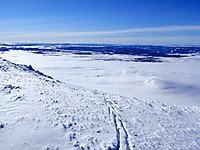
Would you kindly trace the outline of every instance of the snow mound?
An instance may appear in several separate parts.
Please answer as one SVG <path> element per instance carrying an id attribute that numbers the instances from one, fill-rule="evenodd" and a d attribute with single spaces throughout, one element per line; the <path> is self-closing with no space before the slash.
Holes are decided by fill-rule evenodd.
<path id="1" fill-rule="evenodd" d="M 200 111 L 199 107 L 191 107 L 169 106 L 156 101 L 146 101 L 133 98 L 129 98 L 114 94 L 104 93 L 94 90 L 88 90 L 83 88 L 77 87 L 60 82 L 38 71 L 36 71 L 30 66 L 16 64 L 0 58 L 0 145 L 0 149 L 47 149 L 45 150 L 53 149 L 57 150 L 68 149 L 107 149 L 111 150 L 120 149 L 122 150 L 129 149 L 200 149 Z"/>

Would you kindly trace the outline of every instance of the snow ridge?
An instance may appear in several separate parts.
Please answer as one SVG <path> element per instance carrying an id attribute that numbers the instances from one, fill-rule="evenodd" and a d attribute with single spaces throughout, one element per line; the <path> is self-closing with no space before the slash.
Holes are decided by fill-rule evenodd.
<path id="1" fill-rule="evenodd" d="M 54 79 L 50 76 L 46 75 L 38 70 L 33 69 L 33 68 L 30 64 L 29 66 L 27 65 L 16 64 L 4 59 L 3 60 L 0 56 L 0 60 L 1 58 L 2 62 L 6 62 L 9 66 L 10 67 L 6 66 L 0 66 L 2 71 L 8 71 L 8 68 L 11 67 L 21 70 L 31 72 L 45 77 L 50 79 Z"/>

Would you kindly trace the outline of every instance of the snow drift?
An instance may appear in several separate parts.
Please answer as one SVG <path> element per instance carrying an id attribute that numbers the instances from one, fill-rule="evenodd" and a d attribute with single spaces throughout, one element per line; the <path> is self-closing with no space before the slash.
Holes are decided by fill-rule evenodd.
<path id="1" fill-rule="evenodd" d="M 163 104 L 157 101 L 146 101 L 135 98 L 129 98 L 114 94 L 105 93 L 94 90 L 89 90 L 71 85 L 55 80 L 39 71 L 35 70 L 30 66 L 16 64 L 0 58 L 0 149 L 53 149 L 61 150 L 64 149 L 123 149 L 121 150 L 132 149 L 200 149 L 200 111 L 199 107 L 191 107 L 171 106 Z"/>

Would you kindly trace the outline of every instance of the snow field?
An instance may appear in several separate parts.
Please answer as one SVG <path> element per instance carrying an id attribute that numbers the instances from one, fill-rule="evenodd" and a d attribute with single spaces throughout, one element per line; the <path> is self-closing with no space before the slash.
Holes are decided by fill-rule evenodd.
<path id="1" fill-rule="evenodd" d="M 4 60 L 0 59 L 0 95 L 1 99 L 0 104 L 0 149 L 78 149 L 168 149 L 199 149 L 200 145 L 200 111 L 199 107 L 192 107 L 172 106 L 161 103 L 157 101 L 140 100 L 136 98 L 129 98 L 115 94 L 104 93 L 97 90 L 90 90 L 64 83 L 51 78 L 38 71 L 36 71 L 30 66 L 20 65 Z"/>

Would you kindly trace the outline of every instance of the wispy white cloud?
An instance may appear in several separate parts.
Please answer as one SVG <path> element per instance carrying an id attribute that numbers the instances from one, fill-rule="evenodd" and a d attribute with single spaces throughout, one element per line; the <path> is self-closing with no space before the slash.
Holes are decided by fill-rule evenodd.
<path id="1" fill-rule="evenodd" d="M 141 28 L 137 28 L 121 30 L 107 31 L 98 31 L 80 32 L 49 32 L 31 33 L 7 33 L 1 34 L 1 36 L 10 37 L 10 38 L 19 37 L 56 37 L 75 37 L 92 36 L 104 36 L 113 35 L 120 34 L 118 35 L 129 33 L 135 33 L 152 32 L 168 32 L 185 31 L 200 31 L 200 25 L 191 25 L 185 26 L 181 25 L 179 26 L 167 26 L 157 27 Z"/>
<path id="2" fill-rule="evenodd" d="M 53 43 L 58 42 L 62 42 L 85 43 L 107 43 L 130 44 L 158 44 L 169 45 L 173 44 L 184 45 L 200 45 L 200 30 L 200 25 L 193 25 L 189 26 L 165 26 L 161 27 L 141 28 L 137 28 L 124 30 L 106 31 L 83 32 L 51 32 L 29 33 L 18 32 L 12 33 L 0 33 L 0 42 L 49 42 Z M 182 35 L 184 36 L 176 36 L 176 31 L 198 31 L 199 33 L 194 36 Z M 170 32 L 175 33 L 174 36 L 168 36 L 164 34 L 161 35 L 163 36 L 156 36 L 157 31 L 158 32 L 164 32 L 162 33 Z M 127 36 L 126 33 L 147 33 L 145 34 L 141 34 L 144 36 L 136 36 L 136 34 L 131 35 Z M 153 36 L 150 35 L 149 32 L 153 32 Z"/>
<path id="3" fill-rule="evenodd" d="M 200 36 L 172 36 L 154 37 L 106 37 L 108 38 L 102 37 L 95 38 L 91 37 L 79 37 L 73 38 L 69 37 L 63 38 L 56 38 L 48 37 L 50 38 L 39 37 L 41 38 L 36 37 L 26 38 L 28 37 L 10 38 L 0 37 L 0 42 L 6 43 L 9 42 L 20 42 L 25 43 L 23 42 L 33 43 L 31 42 L 38 43 L 67 43 L 65 42 L 74 43 L 100 43 L 119 44 L 144 44 L 163 45 L 200 45 Z"/>

